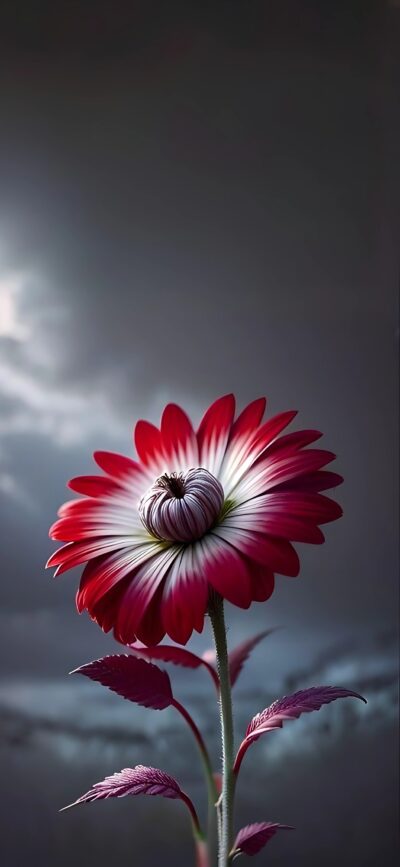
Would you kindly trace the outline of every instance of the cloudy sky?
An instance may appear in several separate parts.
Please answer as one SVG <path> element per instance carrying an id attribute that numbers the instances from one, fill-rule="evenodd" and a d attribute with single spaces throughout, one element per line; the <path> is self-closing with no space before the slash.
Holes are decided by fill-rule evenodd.
<path id="1" fill-rule="evenodd" d="M 128 712 L 67 681 L 68 670 L 116 646 L 73 607 L 77 573 L 54 582 L 42 566 L 53 548 L 46 533 L 64 496 L 67 477 L 92 471 L 91 452 L 98 447 L 132 454 L 132 427 L 140 416 L 157 422 L 166 401 L 181 402 L 197 421 L 210 401 L 233 390 L 240 404 L 266 393 L 271 413 L 298 408 L 300 425 L 326 431 L 325 445 L 338 454 L 337 469 L 346 479 L 339 493 L 345 517 L 328 528 L 325 547 L 301 551 L 303 567 L 299 580 L 279 578 L 273 600 L 248 612 L 228 611 L 232 642 L 265 625 L 284 625 L 268 647 L 268 683 L 264 685 L 266 650 L 255 655 L 238 717 L 243 721 L 290 681 L 298 688 L 324 676 L 369 691 L 368 726 L 359 720 L 360 740 L 349 741 L 342 717 L 319 747 L 328 768 L 326 780 L 307 740 L 303 751 L 288 738 L 274 754 L 277 797 L 264 804 L 241 804 L 246 820 L 271 818 L 302 825 L 301 848 L 333 865 L 349 837 L 346 817 L 352 808 L 351 865 L 373 865 L 383 844 L 377 832 L 367 851 L 360 846 L 372 817 L 384 824 L 388 866 L 394 858 L 393 698 L 397 605 L 396 390 L 398 252 L 397 248 L 394 77 L 398 5 L 284 3 L 158 4 L 4 3 L 1 14 L 0 91 L 0 535 L 2 548 L 0 702 L 5 722 L 1 745 L 14 784 L 7 822 L 7 867 L 19 867 L 25 856 L 23 838 L 45 865 L 68 863 L 69 829 L 80 829 L 87 864 L 106 865 L 109 851 L 129 852 L 130 841 L 121 824 L 127 817 L 139 836 L 146 814 L 163 821 L 159 808 L 110 810 L 110 826 L 94 844 L 85 819 L 58 818 L 56 808 L 125 760 Z M 137 736 L 151 764 L 159 747 L 156 727 L 147 745 L 148 716 L 137 716 Z M 286 763 L 290 760 L 309 793 L 300 811 Z M 28 766 L 39 806 L 27 820 L 28 798 L 20 790 Z M 192 680 L 180 676 L 181 688 L 201 713 Z M 293 840 L 271 843 L 271 853 L 293 853 Z M 171 864 L 187 863 L 171 839 Z M 150 843 L 142 852 L 144 863 L 158 863 Z M 366 790 L 364 810 L 355 806 L 357 786 Z M 353 782 L 341 777 L 351 761 Z M 38 784 L 38 768 L 46 781 L 45 793 Z M 210 637 L 195 639 L 204 650 Z"/>

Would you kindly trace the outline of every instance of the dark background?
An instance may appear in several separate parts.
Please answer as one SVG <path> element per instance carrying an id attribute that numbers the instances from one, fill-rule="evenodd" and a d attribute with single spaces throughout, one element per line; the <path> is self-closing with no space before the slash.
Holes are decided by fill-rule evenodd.
<path id="1" fill-rule="evenodd" d="M 166 401 L 181 402 L 197 421 L 210 401 L 233 389 L 240 404 L 267 393 L 270 412 L 299 408 L 299 426 L 321 428 L 346 480 L 339 492 L 345 518 L 328 528 L 326 546 L 302 550 L 302 574 L 297 581 L 279 578 L 273 599 L 246 612 L 228 608 L 230 644 L 267 625 L 285 626 L 257 650 L 237 688 L 237 737 L 255 712 L 286 690 L 324 682 L 353 687 L 367 695 L 367 707 L 348 701 L 297 722 L 257 744 L 247 756 L 238 792 L 237 827 L 248 821 L 274 820 L 296 825 L 296 831 L 273 841 L 259 863 L 364 867 L 396 864 L 397 528 L 396 488 L 397 208 L 398 113 L 395 59 L 399 44 L 399 5 L 395 2 L 217 2 L 209 3 L 33 2 L 0 4 L 0 474 L 2 563 L 0 633 L 1 846 L 3 867 L 84 865 L 102 867 L 122 860 L 144 865 L 193 863 L 189 829 L 181 804 L 141 799 L 94 805 L 61 815 L 56 812 L 106 774 L 141 761 L 175 773 L 204 810 L 204 795 L 192 745 L 174 712 L 155 713 L 126 704 L 96 685 L 67 678 L 69 669 L 116 648 L 112 639 L 73 609 L 78 573 L 54 581 L 42 566 L 52 548 L 46 531 L 64 497 L 67 477 L 92 471 L 91 452 L 96 447 L 132 453 L 131 429 L 139 416 L 157 421 Z M 177 691 L 203 725 L 218 766 L 217 715 L 206 674 L 173 671 Z M 210 641 L 208 627 L 192 648 L 205 649 Z"/>

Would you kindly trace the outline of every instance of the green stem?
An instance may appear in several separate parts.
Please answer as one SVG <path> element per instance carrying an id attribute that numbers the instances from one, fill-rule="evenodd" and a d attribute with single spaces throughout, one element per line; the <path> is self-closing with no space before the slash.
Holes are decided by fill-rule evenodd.
<path id="1" fill-rule="evenodd" d="M 218 867 L 228 867 L 230 859 L 229 855 L 233 842 L 233 816 L 235 777 L 233 772 L 234 754 L 233 720 L 230 677 L 223 604 L 223 599 L 217 594 L 210 604 L 209 613 L 213 630 L 220 684 L 220 715 L 221 721 L 223 778 L 220 805 L 220 833 Z"/>

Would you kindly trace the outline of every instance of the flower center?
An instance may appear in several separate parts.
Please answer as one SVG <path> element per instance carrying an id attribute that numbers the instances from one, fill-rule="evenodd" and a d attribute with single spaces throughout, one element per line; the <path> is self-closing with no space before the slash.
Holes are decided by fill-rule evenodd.
<path id="1" fill-rule="evenodd" d="M 202 537 L 215 522 L 221 510 L 224 500 L 224 492 L 221 484 L 208 470 L 201 468 L 193 468 L 184 473 L 166 473 L 157 479 L 140 500 L 138 509 L 143 524 L 152 535 L 163 541 L 182 542 L 189 543 Z"/>

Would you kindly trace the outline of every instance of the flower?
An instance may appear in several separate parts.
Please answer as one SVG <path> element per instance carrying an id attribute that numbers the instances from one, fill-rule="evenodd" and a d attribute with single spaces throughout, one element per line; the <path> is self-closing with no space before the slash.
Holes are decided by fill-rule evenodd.
<path id="1" fill-rule="evenodd" d="M 247 609 L 253 601 L 266 601 L 274 590 L 274 573 L 295 577 L 299 571 L 299 558 L 291 542 L 321 543 L 325 539 L 318 525 L 337 519 L 342 514 L 339 506 L 320 492 L 339 485 L 343 478 L 323 468 L 336 457 L 330 451 L 307 447 L 322 435 L 315 429 L 280 435 L 297 413 L 285 411 L 262 424 L 266 401 L 262 398 L 250 403 L 234 421 L 235 403 L 233 395 L 224 396 L 211 405 L 205 414 L 196 433 L 186 413 L 175 404 L 166 405 L 159 429 L 145 420 L 138 421 L 134 430 L 138 460 L 102 450 L 94 453 L 94 459 L 104 474 L 71 479 L 68 487 L 84 496 L 64 504 L 50 531 L 51 538 L 68 542 L 51 556 L 46 566 L 56 566 L 55 576 L 85 562 L 77 598 L 78 612 L 86 610 L 105 632 L 113 628 L 115 637 L 126 645 L 137 639 L 149 646 L 159 643 L 166 633 L 178 643 L 185 644 L 194 630 L 202 631 L 211 588 L 236 606 Z"/>

